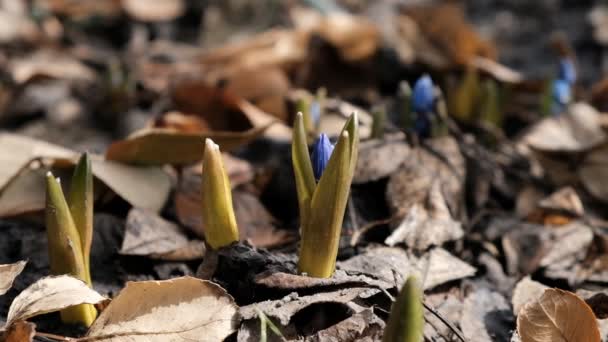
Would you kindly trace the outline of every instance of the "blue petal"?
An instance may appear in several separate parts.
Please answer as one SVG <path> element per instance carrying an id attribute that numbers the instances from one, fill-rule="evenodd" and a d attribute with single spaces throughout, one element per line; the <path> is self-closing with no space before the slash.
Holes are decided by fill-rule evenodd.
<path id="1" fill-rule="evenodd" d="M 572 96 L 571 91 L 571 87 L 570 83 L 564 80 L 558 79 L 553 82 L 552 97 L 552 111 L 554 115 L 560 114 L 564 109 L 567 104 L 571 101 Z"/>
<path id="2" fill-rule="evenodd" d="M 564 58 L 560 60 L 558 78 L 571 84 L 575 83 L 577 78 L 576 69 L 571 59 L 567 58 Z"/>
<path id="3" fill-rule="evenodd" d="M 429 117 L 428 114 L 423 113 L 419 113 L 416 117 L 414 124 L 414 130 L 418 137 L 422 138 L 426 138 L 430 137 L 431 129 L 431 122 Z"/>
<path id="4" fill-rule="evenodd" d="M 331 143 L 329 139 L 326 134 L 321 134 L 314 144 L 311 158 L 314 176 L 318 180 L 320 179 L 323 172 L 327 165 L 333 151 L 334 147 Z"/>
<path id="5" fill-rule="evenodd" d="M 421 113 L 427 113 L 434 112 L 435 98 L 434 89 L 434 85 L 430 77 L 425 74 L 417 80 L 414 86 L 412 96 L 412 108 L 414 112 Z"/>

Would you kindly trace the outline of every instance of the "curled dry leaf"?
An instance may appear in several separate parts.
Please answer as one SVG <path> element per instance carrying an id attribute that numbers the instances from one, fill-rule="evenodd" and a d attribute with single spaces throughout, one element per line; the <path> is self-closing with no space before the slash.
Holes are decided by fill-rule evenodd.
<path id="1" fill-rule="evenodd" d="M 39 280 L 21 292 L 13 301 L 10 306 L 7 316 L 7 321 L 6 325 L 9 326 L 14 322 L 50 312 L 54 312 L 71 306 L 85 303 L 90 304 L 96 304 L 106 299 L 94 290 L 87 286 L 85 282 L 67 275 L 46 277 Z"/>
<path id="2" fill-rule="evenodd" d="M 597 322 L 592 310 L 582 299 L 573 293 L 557 289 L 546 289 L 538 301 L 526 304 L 520 312 L 517 321 L 517 330 L 522 342 L 600 342 L 600 336 Z"/>
<path id="3" fill-rule="evenodd" d="M 11 71 L 13 78 L 17 83 L 22 84 L 27 82 L 38 76 L 59 79 L 86 81 L 90 82 L 95 80 L 96 76 L 95 72 L 90 68 L 71 56 L 50 50 L 40 50 L 34 54 L 25 58 L 20 58 L 14 59 L 9 67 Z"/>
<path id="4" fill-rule="evenodd" d="M 205 249 L 203 241 L 190 241 L 180 227 L 162 218 L 152 211 L 134 208 L 129 211 L 126 222 L 125 234 L 120 253 L 124 255 L 136 255 L 149 256 L 153 258 L 166 260 L 168 258 L 175 260 L 180 257 L 184 260 L 202 259 Z"/>
<path id="5" fill-rule="evenodd" d="M 0 295 L 5 294 L 12 286 L 14 280 L 23 270 L 27 262 L 25 261 L 21 261 L 11 264 L 4 264 L 0 265 Z"/>
<path id="6" fill-rule="evenodd" d="M 164 281 L 153 281 L 129 282 L 126 286 L 102 313 L 90 328 L 87 337 L 93 338 L 97 341 L 147 341 L 221 341 L 235 331 L 239 322 L 238 309 L 231 296 L 219 286 L 211 282 L 190 277 L 182 277 Z"/>

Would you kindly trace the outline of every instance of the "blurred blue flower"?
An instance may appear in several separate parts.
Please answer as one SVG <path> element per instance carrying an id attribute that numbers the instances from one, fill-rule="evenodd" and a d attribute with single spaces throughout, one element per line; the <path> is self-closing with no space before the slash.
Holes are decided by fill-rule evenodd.
<path id="1" fill-rule="evenodd" d="M 427 113 L 434 112 L 435 100 L 434 85 L 430 77 L 425 74 L 417 80 L 414 86 L 412 94 L 412 111 L 419 113 Z"/>
<path id="2" fill-rule="evenodd" d="M 332 153 L 334 148 L 326 134 L 321 134 L 314 144 L 311 159 L 313 170 L 314 175 L 317 181 L 320 179 L 323 172 L 327 165 Z"/>
<path id="3" fill-rule="evenodd" d="M 558 79 L 553 82 L 552 95 L 552 112 L 555 116 L 563 112 L 566 106 L 571 100 L 572 96 L 571 91 L 571 87 L 570 83 L 562 79 Z"/>
<path id="4" fill-rule="evenodd" d="M 568 82 L 570 84 L 575 84 L 577 76 L 576 71 L 574 64 L 570 58 L 564 58 L 560 60 L 559 65 L 558 79 Z"/>
<path id="5" fill-rule="evenodd" d="M 429 138 L 431 134 L 431 121 L 428 113 L 419 113 L 417 115 L 416 113 L 416 118 L 414 124 L 414 131 L 417 135 L 418 137 L 423 138 Z"/>

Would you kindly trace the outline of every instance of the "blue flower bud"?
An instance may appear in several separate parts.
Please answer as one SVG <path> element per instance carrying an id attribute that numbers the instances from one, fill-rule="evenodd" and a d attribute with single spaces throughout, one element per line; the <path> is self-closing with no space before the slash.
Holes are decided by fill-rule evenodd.
<path id="1" fill-rule="evenodd" d="M 568 82 L 570 84 L 574 84 L 576 81 L 577 76 L 576 73 L 576 69 L 571 59 L 567 58 L 564 58 L 560 60 L 559 67 L 558 79 Z"/>
<path id="2" fill-rule="evenodd" d="M 553 82 L 552 97 L 552 114 L 556 115 L 560 114 L 571 100 L 571 88 L 570 83 L 562 79 L 558 79 Z"/>
<path id="3" fill-rule="evenodd" d="M 412 111 L 419 113 L 427 113 L 434 112 L 435 100 L 434 85 L 430 77 L 425 74 L 417 80 L 414 86 L 412 94 Z"/>
<path id="4" fill-rule="evenodd" d="M 323 172 L 327 165 L 332 153 L 334 149 L 334 145 L 332 145 L 329 139 L 326 134 L 321 134 L 314 144 L 311 159 L 313 170 L 314 175 L 317 181 L 320 179 Z"/>

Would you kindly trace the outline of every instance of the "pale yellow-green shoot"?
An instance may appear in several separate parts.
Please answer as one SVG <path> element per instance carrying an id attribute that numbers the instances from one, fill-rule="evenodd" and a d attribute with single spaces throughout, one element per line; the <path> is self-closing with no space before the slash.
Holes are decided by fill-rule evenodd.
<path id="1" fill-rule="evenodd" d="M 86 273 L 86 282 L 92 287 L 90 272 L 90 254 L 93 235 L 93 215 L 94 211 L 93 204 L 93 179 L 91 163 L 90 159 L 87 153 L 83 153 L 76 166 L 72 176 L 70 190 L 68 198 L 70 211 L 75 225 L 80 237 L 81 246 Z"/>
<path id="2" fill-rule="evenodd" d="M 201 185 L 202 197 L 202 217 L 206 241 L 212 249 L 217 249 L 230 244 L 239 240 L 239 233 L 235 217 L 232 200 L 230 183 L 224 167 L 221 153 L 218 145 L 211 140 L 207 138 L 205 142 L 205 147 L 203 159 L 202 186 Z"/>
<path id="3" fill-rule="evenodd" d="M 63 193 L 59 180 L 54 177 L 51 172 L 48 172 L 46 178 L 46 223 L 49 257 L 51 272 L 54 275 L 59 275 L 68 274 L 86 282 L 88 278 L 84 260 L 81 240 Z M 97 314 L 96 309 L 91 304 L 83 304 L 64 309 L 60 313 L 63 322 L 70 323 L 80 323 L 86 326 L 90 326 L 95 319 Z"/>
<path id="4" fill-rule="evenodd" d="M 383 342 L 422 342 L 423 338 L 424 320 L 422 298 L 422 290 L 416 278 L 411 275 L 404 285 L 395 302 L 393 303 L 388 321 L 384 331 Z"/>
<path id="5" fill-rule="evenodd" d="M 319 180 L 317 184 L 308 151 L 302 117 L 299 113 L 294 124 L 292 151 L 292 159 L 295 175 L 300 210 L 301 242 L 298 267 L 299 272 L 315 277 L 325 278 L 330 277 L 334 272 L 344 214 L 348 200 L 350 188 L 355 169 L 358 147 L 358 130 L 357 115 L 353 114 L 346 123 L 332 152 L 332 146 L 328 146 L 328 141 L 315 147 L 319 153 L 315 159 L 315 169 Z M 331 154 L 326 162 L 327 153 Z"/>

